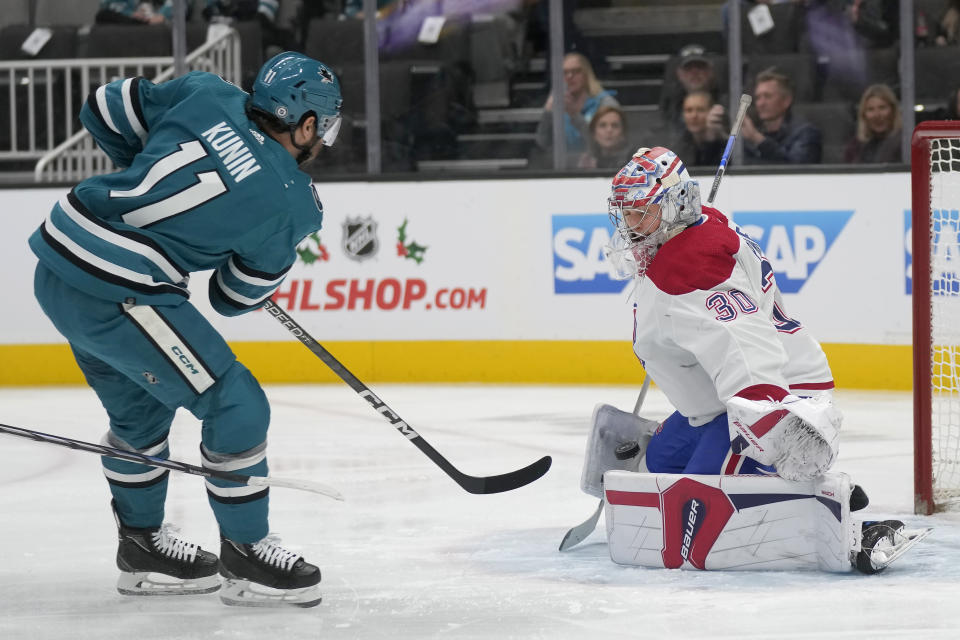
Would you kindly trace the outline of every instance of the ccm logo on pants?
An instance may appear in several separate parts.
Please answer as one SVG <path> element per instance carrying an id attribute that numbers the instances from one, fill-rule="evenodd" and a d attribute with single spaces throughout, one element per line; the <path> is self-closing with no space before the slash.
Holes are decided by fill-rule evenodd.
<path id="1" fill-rule="evenodd" d="M 123 304 L 124 312 L 138 327 L 141 331 L 174 366 L 185 382 L 191 386 L 196 393 L 200 394 L 215 383 L 215 378 L 203 364 L 201 360 L 189 347 L 170 324 L 153 307 L 142 305 L 129 305 Z"/>

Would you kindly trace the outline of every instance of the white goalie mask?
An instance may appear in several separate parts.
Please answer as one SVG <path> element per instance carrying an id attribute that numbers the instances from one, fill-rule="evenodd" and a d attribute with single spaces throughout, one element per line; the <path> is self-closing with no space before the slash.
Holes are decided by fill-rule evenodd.
<path id="1" fill-rule="evenodd" d="M 691 178 L 684 164 L 675 153 L 663 147 L 637 149 L 632 159 L 614 176 L 608 201 L 608 212 L 615 231 L 606 250 L 606 256 L 622 279 L 642 277 L 660 246 L 679 232 L 699 219 L 701 212 L 699 184 Z"/>

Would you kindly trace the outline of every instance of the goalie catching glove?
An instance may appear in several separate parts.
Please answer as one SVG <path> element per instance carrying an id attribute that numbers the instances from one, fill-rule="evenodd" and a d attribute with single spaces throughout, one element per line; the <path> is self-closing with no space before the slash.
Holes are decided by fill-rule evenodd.
<path id="1" fill-rule="evenodd" d="M 801 481 L 817 477 L 829 470 L 837 457 L 842 414 L 833 406 L 830 395 L 814 398 L 804 398 L 788 395 L 782 401 L 764 400 L 751 400 L 736 396 L 727 401 L 729 427 L 733 453 L 749 457 L 763 464 L 775 466 L 780 476 L 788 480 Z"/>

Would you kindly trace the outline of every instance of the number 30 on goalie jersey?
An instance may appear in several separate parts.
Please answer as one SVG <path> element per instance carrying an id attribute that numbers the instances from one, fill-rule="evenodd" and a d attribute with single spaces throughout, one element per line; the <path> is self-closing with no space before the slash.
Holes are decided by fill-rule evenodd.
<path id="1" fill-rule="evenodd" d="M 764 256 L 758 243 L 743 232 L 739 226 L 734 225 L 735 231 L 742 239 L 745 244 L 749 247 L 760 263 L 761 273 L 760 290 L 765 293 L 775 286 L 775 276 L 773 268 L 768 259 Z M 803 327 L 801 323 L 793 318 L 788 317 L 781 307 L 778 294 L 777 294 L 772 313 L 774 324 L 778 332 L 787 333 L 794 333 Z M 746 302 L 752 305 L 750 300 L 746 297 Z M 744 311 L 748 313 L 753 311 Z"/>

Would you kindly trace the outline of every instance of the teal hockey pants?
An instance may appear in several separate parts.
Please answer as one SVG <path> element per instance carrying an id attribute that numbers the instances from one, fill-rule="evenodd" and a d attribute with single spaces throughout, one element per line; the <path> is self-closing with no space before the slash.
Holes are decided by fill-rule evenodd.
<path id="1" fill-rule="evenodd" d="M 95 390 L 109 417 L 109 431 L 104 440 L 109 446 L 164 458 L 169 456 L 168 436 L 176 409 L 183 406 L 202 421 L 201 457 L 204 468 L 257 476 L 267 475 L 266 438 L 270 414 L 266 396 L 252 374 L 239 362 L 223 338 L 189 301 L 172 307 L 122 304 L 96 298 L 70 286 L 41 264 L 35 272 L 35 295 L 45 313 L 68 341 L 88 384 Z M 102 457 L 103 468 L 121 520 L 130 527 L 157 527 L 163 520 L 169 470 L 111 458 Z M 268 489 L 213 479 L 206 479 L 207 496 L 223 536 L 240 543 L 256 542 L 268 534 Z"/>

